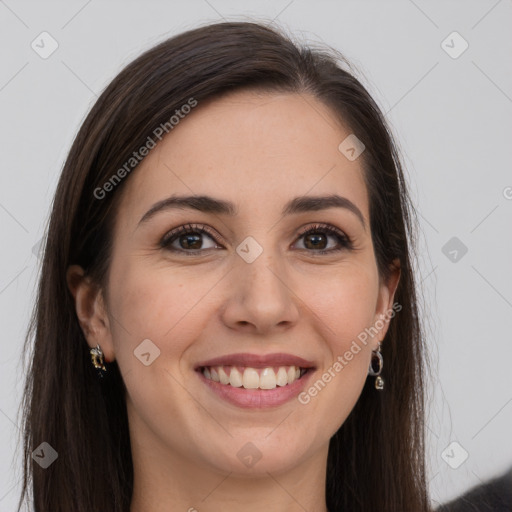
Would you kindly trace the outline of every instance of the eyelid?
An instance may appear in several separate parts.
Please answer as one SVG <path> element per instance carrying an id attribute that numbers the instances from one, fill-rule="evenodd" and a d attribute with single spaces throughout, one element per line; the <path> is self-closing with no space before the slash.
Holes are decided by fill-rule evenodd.
<path id="1" fill-rule="evenodd" d="M 319 230 L 324 230 L 331 233 L 334 233 L 347 240 L 347 241 L 351 241 L 350 237 L 347 235 L 340 229 L 330 224 L 323 223 L 313 223 L 301 228 L 297 231 L 295 236 L 302 236 L 307 233 L 312 232 L 316 230 L 321 231 Z"/>

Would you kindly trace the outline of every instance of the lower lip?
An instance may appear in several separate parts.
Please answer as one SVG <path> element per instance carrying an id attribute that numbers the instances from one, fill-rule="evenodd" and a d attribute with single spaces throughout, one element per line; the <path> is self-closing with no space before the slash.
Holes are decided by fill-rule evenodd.
<path id="1" fill-rule="evenodd" d="M 279 386 L 269 390 L 240 388 L 222 384 L 206 378 L 201 372 L 197 372 L 201 380 L 216 394 L 228 402 L 239 407 L 246 408 L 267 408 L 279 406 L 289 401 L 298 395 L 305 387 L 315 370 L 310 369 L 299 379 L 290 384 L 281 387 Z"/>

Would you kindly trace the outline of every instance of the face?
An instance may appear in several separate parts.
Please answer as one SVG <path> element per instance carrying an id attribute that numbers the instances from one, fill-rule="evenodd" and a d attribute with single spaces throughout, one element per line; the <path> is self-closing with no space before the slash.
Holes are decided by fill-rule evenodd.
<path id="1" fill-rule="evenodd" d="M 362 344 L 360 335 L 390 310 L 399 273 L 385 283 L 379 280 L 369 225 L 369 198 L 364 181 L 361 157 L 351 162 L 337 147 L 352 132 L 338 122 L 330 110 L 310 95 L 239 92 L 199 105 L 154 148 L 132 174 L 123 191 L 115 225 L 113 252 L 107 287 L 90 310 L 89 345 L 100 343 L 108 362 L 116 359 L 124 380 L 132 441 L 139 444 L 163 462 L 178 459 L 217 471 L 251 474 L 279 471 L 299 466 L 319 454 L 326 458 L 329 439 L 343 424 L 359 397 L 366 379 L 372 351 L 384 337 L 387 324 Z M 161 203 L 170 197 L 192 195 L 232 203 L 232 213 L 211 202 L 196 203 L 197 208 Z M 298 197 L 310 198 L 336 195 L 346 199 L 340 205 L 291 201 Z M 258 462 L 249 464 L 247 456 L 255 456 Z"/>

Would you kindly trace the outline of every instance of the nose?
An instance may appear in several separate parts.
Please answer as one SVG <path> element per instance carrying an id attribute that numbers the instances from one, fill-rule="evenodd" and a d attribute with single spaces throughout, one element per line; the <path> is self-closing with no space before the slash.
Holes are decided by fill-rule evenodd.
<path id="1" fill-rule="evenodd" d="M 275 330 L 283 330 L 288 329 L 297 323 L 300 316 L 300 299 L 294 291 L 294 285 L 284 262 L 269 249 L 265 249 L 254 261 L 250 262 L 237 254 L 234 263 L 235 267 L 229 275 L 229 280 L 227 284 L 229 288 L 221 316 L 223 321 L 229 328 L 249 332 L 261 334 L 268 334 Z"/>

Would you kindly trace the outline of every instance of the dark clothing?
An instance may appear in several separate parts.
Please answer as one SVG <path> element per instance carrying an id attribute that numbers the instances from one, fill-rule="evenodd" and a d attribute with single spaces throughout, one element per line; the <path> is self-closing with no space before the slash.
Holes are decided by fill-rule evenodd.
<path id="1" fill-rule="evenodd" d="M 461 496 L 447 503 L 440 506 L 435 512 L 512 512 L 512 467 L 506 474 L 474 487 Z"/>

